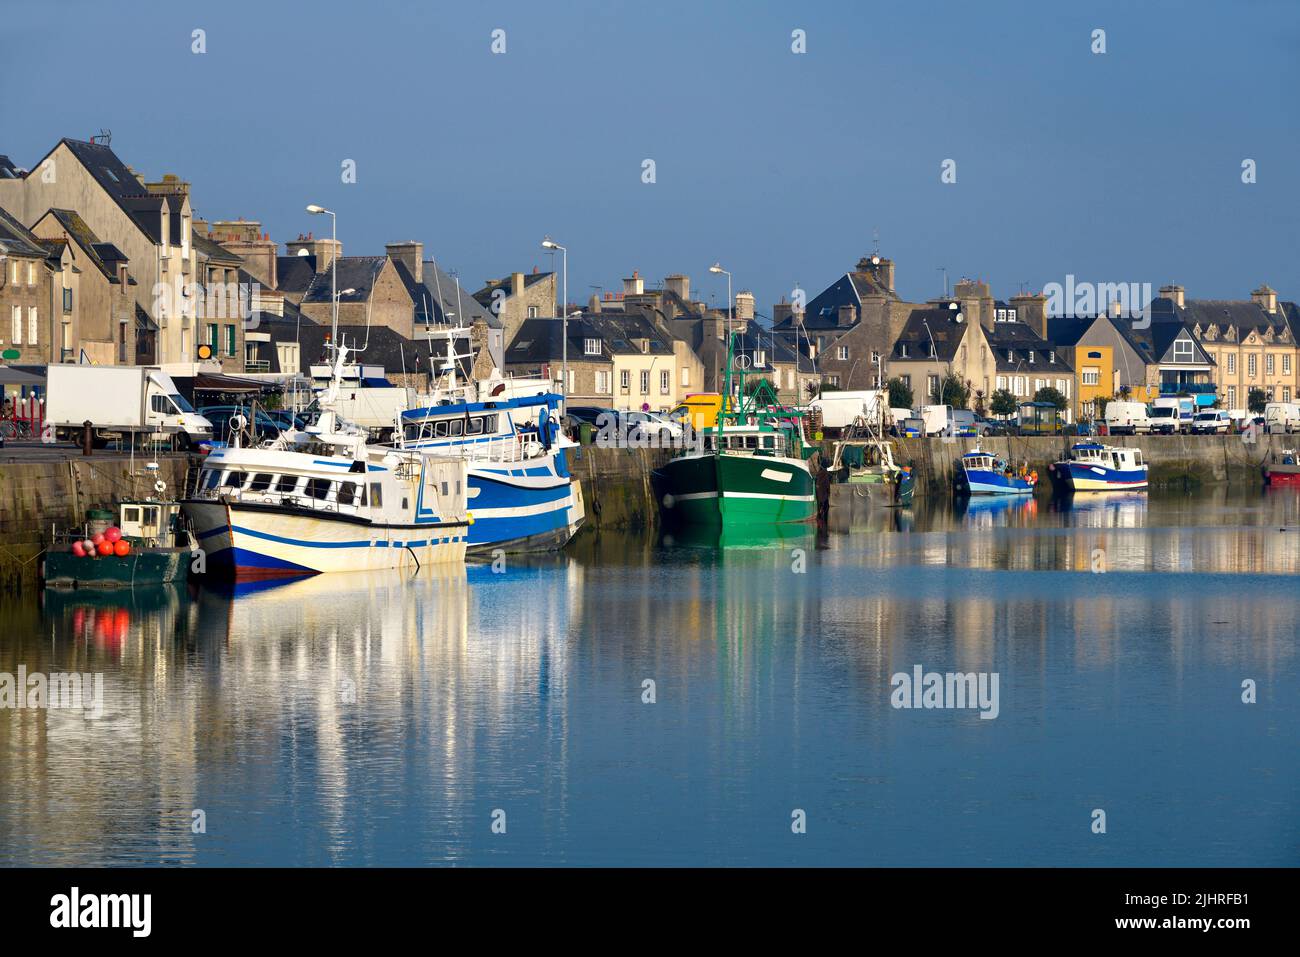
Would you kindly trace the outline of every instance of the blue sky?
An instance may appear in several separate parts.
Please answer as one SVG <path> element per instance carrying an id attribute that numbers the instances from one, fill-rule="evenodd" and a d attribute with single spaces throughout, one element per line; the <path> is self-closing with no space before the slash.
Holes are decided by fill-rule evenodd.
<path id="1" fill-rule="evenodd" d="M 516 269 L 551 268 L 538 242 L 548 233 L 569 247 L 569 299 L 582 302 L 595 284 L 613 290 L 635 268 L 650 282 L 685 271 L 702 298 L 725 302 L 726 283 L 706 270 L 717 259 L 758 296 L 760 314 L 798 284 L 814 295 L 871 250 L 875 230 L 907 299 L 939 295 L 942 275 L 984 277 L 1002 297 L 1054 281 L 1183 283 L 1190 298 L 1243 298 L 1262 281 L 1300 300 L 1300 103 L 1300 4 L 1292 2 L 940 3 L 465 2 L 180 3 L 59 1 L 8 8 L 0 38 L 0 152 L 30 167 L 63 135 L 84 138 L 106 126 L 121 158 L 152 177 L 172 171 L 191 181 L 198 216 L 259 219 L 279 242 L 329 223 L 302 210 L 311 201 L 337 210 L 346 254 L 379 253 L 387 241 L 415 239 L 471 288 Z M 1241 183 L 1242 160 L 1257 162 L 1257 183 Z M 1092 30 L 1106 30 L 1106 54 L 1091 53 Z M 806 30 L 807 53 L 790 52 L 794 29 Z M 506 30 L 506 53 L 491 53 L 492 30 Z M 943 160 L 956 161 L 957 182 L 940 183 Z M 206 30 L 206 54 L 191 53 L 194 29 Z M 341 163 L 356 162 L 357 183 L 341 183 Z M 656 161 L 656 183 L 641 182 L 646 158 Z"/>

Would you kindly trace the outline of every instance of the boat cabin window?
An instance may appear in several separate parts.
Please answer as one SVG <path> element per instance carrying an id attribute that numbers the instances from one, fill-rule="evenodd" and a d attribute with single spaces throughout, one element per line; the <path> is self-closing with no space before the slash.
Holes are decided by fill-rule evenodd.
<path id="1" fill-rule="evenodd" d="M 370 485 L 370 502 L 373 507 L 382 507 L 382 487 L 381 483 L 373 482 Z"/>
<path id="2" fill-rule="evenodd" d="M 271 487 L 273 476 L 269 473 L 256 473 L 249 485 L 249 491 L 265 492 Z"/>
<path id="3" fill-rule="evenodd" d="M 275 488 L 278 493 L 285 494 L 290 494 L 294 492 L 298 485 L 299 477 L 292 475 L 281 475 L 276 482 Z"/>
<path id="4" fill-rule="evenodd" d="M 123 521 L 126 523 L 139 523 L 140 519 L 140 511 L 139 507 L 126 507 L 123 511 Z"/>
<path id="5" fill-rule="evenodd" d="M 448 428 L 447 435 L 454 437 L 462 435 L 465 422 L 459 418 L 446 423 Z"/>
<path id="6" fill-rule="evenodd" d="M 472 417 L 466 421 L 465 426 L 467 435 L 472 434 L 482 434 L 483 428 L 483 421 L 482 417 Z"/>
<path id="7" fill-rule="evenodd" d="M 247 473 L 242 471 L 232 471 L 227 473 L 223 485 L 228 488 L 242 488 L 247 478 Z"/>
<path id="8" fill-rule="evenodd" d="M 201 489 L 210 490 L 214 489 L 219 485 L 221 473 L 217 468 L 212 470 L 206 470 L 200 480 Z"/>
<path id="9" fill-rule="evenodd" d="M 307 481 L 305 492 L 308 496 L 321 500 L 326 499 L 329 494 L 331 483 L 328 479 L 312 478 Z"/>
<path id="10" fill-rule="evenodd" d="M 357 494 L 357 484 L 352 482 L 344 482 L 339 485 L 337 496 L 337 502 L 341 505 L 350 505 L 354 504 Z M 356 504 L 361 504 L 357 501 Z"/>

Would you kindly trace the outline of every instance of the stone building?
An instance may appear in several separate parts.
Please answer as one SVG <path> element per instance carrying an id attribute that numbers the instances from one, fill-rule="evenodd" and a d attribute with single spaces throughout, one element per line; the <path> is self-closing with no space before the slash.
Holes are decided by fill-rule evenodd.
<path id="1" fill-rule="evenodd" d="M 43 364 L 49 361 L 51 342 L 51 326 L 62 307 L 60 284 L 54 278 L 62 272 L 61 256 L 53 254 L 16 218 L 0 207 L 0 346 L 7 355 L 6 363 Z"/>
<path id="2" fill-rule="evenodd" d="M 524 321 L 530 318 L 552 318 L 557 316 L 556 305 L 558 301 L 556 275 L 552 272 L 539 272 L 535 267 L 531 273 L 515 272 L 501 279 L 489 281 L 473 295 L 477 303 L 501 321 L 504 341 L 508 345 Z"/>

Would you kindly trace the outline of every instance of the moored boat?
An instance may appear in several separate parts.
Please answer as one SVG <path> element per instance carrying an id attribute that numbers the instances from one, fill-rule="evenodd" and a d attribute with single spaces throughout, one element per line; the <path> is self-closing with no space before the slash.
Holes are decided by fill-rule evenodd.
<path id="1" fill-rule="evenodd" d="M 185 581 L 195 544 L 183 520 L 179 502 L 161 499 L 148 498 L 120 502 L 115 525 L 102 517 L 91 517 L 82 528 L 62 536 L 43 554 L 42 577 L 46 587 L 105 588 L 131 588 Z M 165 491 L 165 485 L 160 483 L 159 493 Z"/>
<path id="2" fill-rule="evenodd" d="M 866 497 L 874 504 L 890 507 L 911 505 L 915 490 L 915 483 L 911 467 L 896 465 L 892 443 L 882 439 L 873 427 L 859 417 L 848 429 L 843 437 L 834 444 L 831 463 L 828 467 L 834 485 L 832 489 L 832 505 L 834 505 L 838 486 L 849 486 L 846 490 L 856 497 Z"/>
<path id="3" fill-rule="evenodd" d="M 665 517 L 670 523 L 730 527 L 808 521 L 814 518 L 817 500 L 809 460 L 815 449 L 804 442 L 801 412 L 781 406 L 766 379 L 747 395 L 742 370 L 737 388 L 733 391 L 734 333 L 729 344 L 724 394 L 740 396 L 732 408 L 720 411 L 716 426 L 695 433 L 687 448 L 655 473 L 655 484 L 660 493 Z"/>
<path id="4" fill-rule="evenodd" d="M 1284 449 L 1281 454 L 1281 460 L 1278 462 L 1276 452 L 1270 461 L 1264 464 L 1261 468 L 1265 483 L 1270 486 L 1300 487 L 1300 461 L 1295 450 L 1291 449 Z"/>
<path id="5" fill-rule="evenodd" d="M 1148 470 L 1140 449 L 1108 446 L 1097 443 L 1082 442 L 1073 444 L 1066 458 L 1049 466 L 1048 472 L 1055 490 L 1064 493 L 1079 491 L 1130 491 L 1147 488 Z"/>
<path id="6" fill-rule="evenodd" d="M 1008 463 L 977 447 L 966 453 L 957 461 L 953 477 L 955 494 L 959 496 L 984 495 L 1028 495 L 1033 493 L 1037 482 L 1037 474 L 1022 466 L 1017 470 Z"/>

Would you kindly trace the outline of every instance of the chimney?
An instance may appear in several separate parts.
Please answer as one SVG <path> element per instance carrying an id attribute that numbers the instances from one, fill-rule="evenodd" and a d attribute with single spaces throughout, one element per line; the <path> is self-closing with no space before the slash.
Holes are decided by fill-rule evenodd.
<path id="1" fill-rule="evenodd" d="M 629 278 L 623 279 L 624 291 L 624 295 L 641 295 L 644 291 L 644 281 L 639 275 L 638 271 L 634 270 L 633 275 Z"/>
<path id="2" fill-rule="evenodd" d="M 894 289 L 894 266 L 893 261 L 876 254 L 862 258 L 857 264 L 856 271 L 870 275 L 877 283 L 891 293 Z"/>
<path id="3" fill-rule="evenodd" d="M 1010 300 L 1010 306 L 1015 310 L 1017 320 L 1026 324 L 1041 338 L 1046 339 L 1050 338 L 1047 333 L 1047 297 L 1039 293 L 1028 293 L 1015 296 Z"/>
<path id="4" fill-rule="evenodd" d="M 735 316 L 738 321 L 746 322 L 754 319 L 755 305 L 755 298 L 753 293 L 747 290 L 743 290 L 735 294 Z"/>
<path id="5" fill-rule="evenodd" d="M 1173 284 L 1160 287 L 1159 292 L 1160 296 L 1172 300 L 1177 307 L 1182 308 L 1185 306 L 1185 295 L 1184 288 L 1180 285 Z"/>
<path id="6" fill-rule="evenodd" d="M 423 242 L 413 241 L 400 242 L 385 244 L 386 253 L 389 258 L 403 263 L 411 274 L 417 284 L 422 282 L 423 250 Z"/>
<path id="7" fill-rule="evenodd" d="M 666 290 L 677 295 L 684 303 L 689 303 L 690 285 L 690 281 L 688 276 L 681 274 L 673 274 L 665 278 L 664 285 Z"/>
<path id="8" fill-rule="evenodd" d="M 519 296 L 524 291 L 524 274 L 521 272 L 515 272 L 511 274 L 510 289 L 511 296 Z"/>
<path id="9" fill-rule="evenodd" d="M 270 240 L 268 235 L 260 232 L 260 223 L 254 222 L 246 225 L 253 227 L 226 232 L 218 227 L 227 227 L 227 223 L 213 223 L 215 235 L 228 235 L 226 239 L 218 241 L 222 247 L 243 258 L 245 271 L 267 290 L 278 289 L 277 259 L 278 245 Z"/>
<path id="10" fill-rule="evenodd" d="M 1277 296 L 1276 291 L 1271 288 L 1266 284 L 1262 284 L 1258 289 L 1254 290 L 1251 294 L 1251 300 L 1270 314 L 1275 314 L 1277 311 Z"/>
<path id="11" fill-rule="evenodd" d="M 590 297 L 588 303 L 588 312 L 597 315 L 601 314 L 601 300 L 594 292 Z"/>
<path id="12" fill-rule="evenodd" d="M 334 255 L 342 256 L 342 243 L 327 238 L 315 239 L 309 231 L 306 237 L 300 235 L 298 239 L 285 244 L 288 255 L 293 256 L 298 255 L 303 250 L 316 258 L 315 267 L 317 275 L 328 271 Z"/>
<path id="13" fill-rule="evenodd" d="M 856 307 L 850 304 L 843 304 L 838 307 L 837 316 L 837 326 L 840 328 L 850 328 L 854 323 L 856 315 Z"/>

